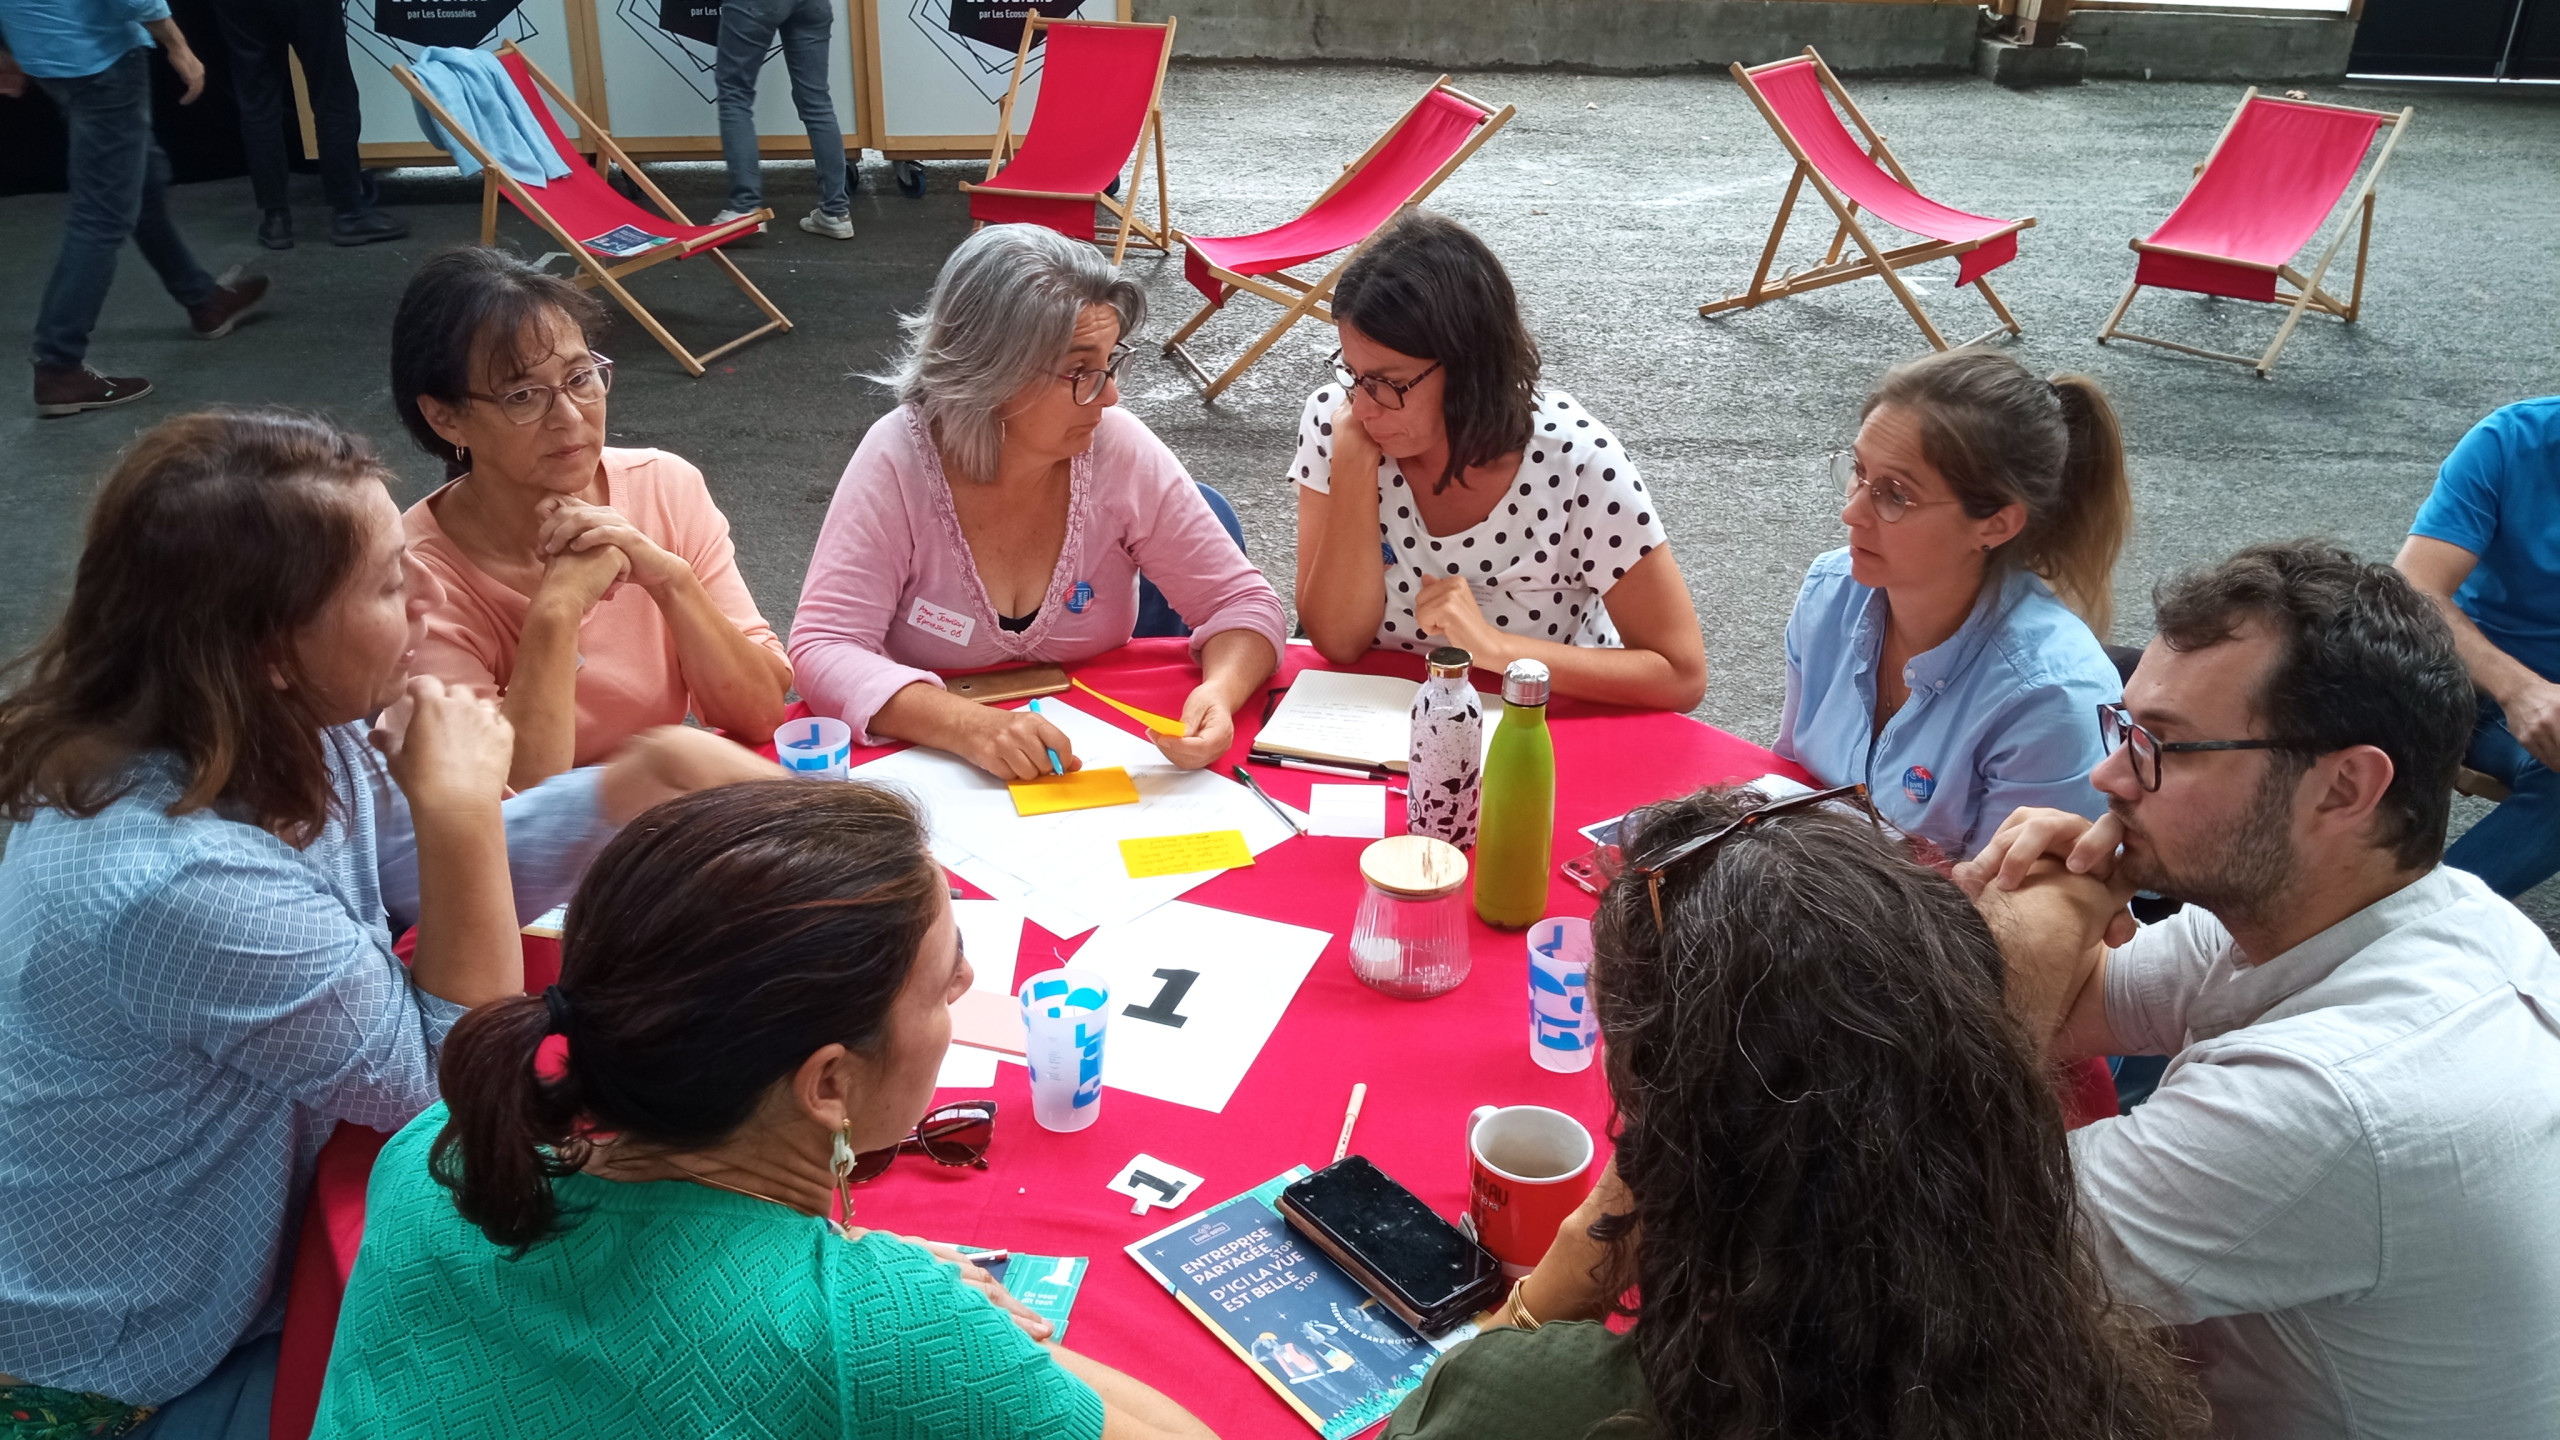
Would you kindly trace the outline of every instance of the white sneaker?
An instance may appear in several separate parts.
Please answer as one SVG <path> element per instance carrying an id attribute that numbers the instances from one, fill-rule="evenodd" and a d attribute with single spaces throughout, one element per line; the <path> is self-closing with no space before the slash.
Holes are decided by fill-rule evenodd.
<path id="1" fill-rule="evenodd" d="M 810 233 L 841 240 L 854 238 L 855 230 L 848 216 L 833 216 L 821 209 L 815 209 L 799 221 L 800 228 Z"/>
<path id="2" fill-rule="evenodd" d="M 715 226 L 729 223 L 746 217 L 753 212 L 725 208 L 712 218 L 710 223 Z M 768 227 L 760 221 L 751 233 L 765 233 Z"/>

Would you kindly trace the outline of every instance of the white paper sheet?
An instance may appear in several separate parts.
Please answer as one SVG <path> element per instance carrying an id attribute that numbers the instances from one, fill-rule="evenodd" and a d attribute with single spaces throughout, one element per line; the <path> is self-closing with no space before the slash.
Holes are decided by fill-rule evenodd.
<path id="1" fill-rule="evenodd" d="M 1103 975 L 1112 986 L 1112 1015 L 1105 1046 L 1104 1085 L 1214 1112 L 1222 1112 L 1330 939 L 1329 933 L 1176 900 L 1136 920 L 1100 928 L 1069 961 L 1075 968 Z"/>
<path id="2" fill-rule="evenodd" d="M 1318 670 L 1302 671 L 1256 738 L 1256 748 L 1404 770 L 1410 753 L 1411 709 L 1419 683 L 1396 677 Z M 1483 747 L 1488 751 L 1503 708 L 1499 696 L 1478 692 L 1483 714 Z"/>
<path id="3" fill-rule="evenodd" d="M 971 990 L 1010 995 L 1025 919 L 1020 911 L 996 901 L 963 899 L 951 903 L 961 935 L 961 944 L 974 972 Z M 941 1064 L 936 1088 L 988 1089 L 995 1083 L 996 1053 L 972 1046 L 952 1044 Z"/>
<path id="4" fill-rule="evenodd" d="M 1074 936 L 1101 924 L 1133 920 L 1213 877 L 1218 871 L 1132 880 L 1117 845 L 1121 839 L 1232 829 L 1242 831 L 1248 851 L 1259 854 L 1294 834 L 1242 786 L 1209 771 L 1180 771 L 1144 740 L 1066 703 L 1043 705 L 1043 715 L 1067 734 L 1084 766 L 1125 766 L 1141 796 L 1138 804 L 1026 817 L 1017 814 L 1004 784 L 949 754 L 917 746 L 855 768 L 853 777 L 898 787 L 915 798 L 927 817 L 933 853 L 942 863 L 1055 935 Z"/>
<path id="5" fill-rule="evenodd" d="M 1311 786 L 1308 812 L 1311 835 L 1357 838 L 1382 838 L 1386 832 L 1385 788 L 1376 785 L 1319 783 Z"/>

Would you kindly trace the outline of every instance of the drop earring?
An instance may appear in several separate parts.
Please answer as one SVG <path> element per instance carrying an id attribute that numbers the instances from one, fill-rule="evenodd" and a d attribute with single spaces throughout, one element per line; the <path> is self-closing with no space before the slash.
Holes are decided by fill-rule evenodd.
<path id="1" fill-rule="evenodd" d="M 854 1208 L 849 1191 L 850 1177 L 857 1158 L 850 1139 L 851 1126 L 849 1118 L 833 1135 L 829 1168 L 834 1181 L 835 1194 L 842 1213 L 836 1225 L 839 1234 L 849 1240 L 853 1238 L 852 1227 Z"/>

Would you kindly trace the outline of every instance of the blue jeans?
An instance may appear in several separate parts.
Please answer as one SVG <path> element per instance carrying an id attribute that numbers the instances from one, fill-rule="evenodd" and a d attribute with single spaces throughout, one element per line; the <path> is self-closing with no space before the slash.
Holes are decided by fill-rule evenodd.
<path id="1" fill-rule="evenodd" d="M 754 113 L 757 79 L 778 31 L 795 106 L 810 141 L 821 210 L 838 218 L 850 214 L 842 130 L 827 89 L 833 9 L 830 0 L 725 0 L 722 6 L 715 72 L 723 158 L 729 174 L 731 211 L 751 211 L 762 206 L 758 137 Z"/>
<path id="2" fill-rule="evenodd" d="M 155 1415 L 132 1433 L 131 1440 L 267 1440 L 281 1337 L 280 1333 L 248 1341 L 233 1349 L 206 1379 L 180 1397 L 159 1408 Z"/>
<path id="3" fill-rule="evenodd" d="M 68 192 L 64 237 L 35 328 L 33 357 L 38 364 L 72 366 L 82 363 L 116 270 L 119 251 L 130 236 L 180 305 L 192 307 L 212 298 L 217 283 L 195 260 L 167 210 L 166 197 L 171 165 L 153 134 L 148 48 L 137 47 L 97 74 L 71 78 L 35 77 L 59 109 L 68 132 Z"/>
<path id="4" fill-rule="evenodd" d="M 2479 719 L 2464 763 L 2505 783 L 2513 793 L 2447 849 L 2444 862 L 2475 874 L 2500 895 L 2513 900 L 2560 871 L 2560 776 L 2542 764 L 2509 731 L 2501 708 L 2484 694 L 2479 700 Z"/>

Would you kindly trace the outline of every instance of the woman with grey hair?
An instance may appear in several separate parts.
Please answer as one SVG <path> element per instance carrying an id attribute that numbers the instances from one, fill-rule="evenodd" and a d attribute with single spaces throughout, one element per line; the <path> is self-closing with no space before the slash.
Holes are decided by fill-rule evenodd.
<path id="1" fill-rule="evenodd" d="M 799 690 L 813 708 L 851 724 L 864 744 L 901 739 L 949 751 L 1003 780 L 1025 780 L 1078 764 L 1067 736 L 1036 714 L 985 707 L 948 694 L 939 673 L 1017 664 L 1078 662 L 1128 642 L 1136 620 L 1141 569 L 1187 621 L 1201 678 L 1181 710 L 1185 734 L 1155 741 L 1174 764 L 1197 769 L 1221 757 L 1233 742 L 1232 715 L 1275 670 L 1286 634 L 1275 591 L 1229 536 L 1175 456 L 1144 424 L 1117 406 L 1116 372 L 1145 314 L 1144 294 L 1088 244 L 1017 223 L 978 230 L 948 258 L 924 313 L 907 319 L 908 349 L 890 383 L 903 403 L 871 427 L 842 475 L 811 560 L 789 645 Z"/>

